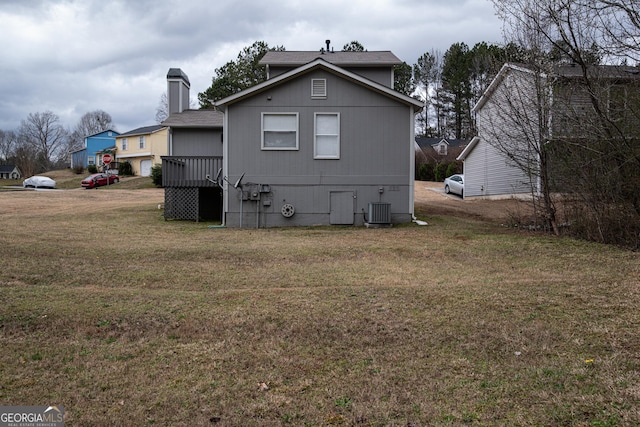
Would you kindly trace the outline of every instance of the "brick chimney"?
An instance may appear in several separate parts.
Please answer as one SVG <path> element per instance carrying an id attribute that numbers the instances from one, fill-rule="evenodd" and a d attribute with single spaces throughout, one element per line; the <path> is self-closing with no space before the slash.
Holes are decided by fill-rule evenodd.
<path id="1" fill-rule="evenodd" d="M 167 91 L 168 111 L 169 115 L 176 113 L 180 113 L 189 108 L 190 94 L 189 95 L 190 83 L 188 77 L 180 68 L 170 68 L 167 74 Z"/>

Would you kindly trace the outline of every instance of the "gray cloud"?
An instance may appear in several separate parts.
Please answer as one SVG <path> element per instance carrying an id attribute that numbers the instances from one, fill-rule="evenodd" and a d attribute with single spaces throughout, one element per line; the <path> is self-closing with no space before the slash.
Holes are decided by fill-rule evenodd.
<path id="1" fill-rule="evenodd" d="M 160 95 L 166 90 L 165 72 L 172 67 L 181 67 L 191 78 L 193 99 L 209 86 L 215 69 L 234 59 L 242 48 L 258 40 L 266 41 L 271 46 L 282 45 L 289 50 L 314 50 L 324 46 L 324 39 L 331 39 L 334 49 L 341 49 L 344 44 L 356 39 L 370 50 L 390 50 L 407 63 L 413 64 L 422 53 L 437 49 L 444 52 L 453 42 L 464 42 L 471 46 L 480 41 L 500 42 L 500 25 L 488 0 L 402 0 L 354 1 L 326 0 L 322 2 L 280 1 L 273 2 L 220 0 L 216 2 L 201 0 L 171 1 L 167 0 L 117 1 L 90 0 L 16 1 L 3 0 L 0 4 L 0 21 L 3 25 L 0 47 L 4 57 L 0 65 L 0 130 L 16 129 L 29 113 L 51 110 L 59 116 L 65 125 L 72 127 L 84 113 L 100 108 L 112 115 L 120 132 L 153 123 Z"/>

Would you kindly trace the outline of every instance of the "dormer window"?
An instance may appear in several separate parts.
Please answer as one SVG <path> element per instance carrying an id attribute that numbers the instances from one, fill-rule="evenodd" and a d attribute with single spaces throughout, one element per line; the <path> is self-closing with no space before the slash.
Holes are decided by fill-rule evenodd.
<path id="1" fill-rule="evenodd" d="M 311 99 L 327 99 L 327 84 L 326 79 L 311 79 Z"/>

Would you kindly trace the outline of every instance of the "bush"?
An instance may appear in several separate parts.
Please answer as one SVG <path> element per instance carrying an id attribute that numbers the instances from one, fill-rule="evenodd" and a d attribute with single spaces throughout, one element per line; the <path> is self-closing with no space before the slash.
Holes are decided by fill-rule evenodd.
<path id="1" fill-rule="evenodd" d="M 87 171 L 91 174 L 94 174 L 98 172 L 97 167 L 95 164 L 92 164 L 87 167 Z"/>
<path id="2" fill-rule="evenodd" d="M 75 166 L 73 169 L 74 173 L 77 174 L 82 174 L 84 171 L 84 167 L 82 166 Z"/>
<path id="3" fill-rule="evenodd" d="M 151 177 L 152 181 L 156 187 L 162 187 L 162 169 L 161 164 L 155 164 L 151 169 Z"/>
<path id="4" fill-rule="evenodd" d="M 125 162 L 120 162 L 118 166 L 118 173 L 119 175 L 128 176 L 133 176 L 133 169 L 132 164 L 128 161 L 123 161 Z"/>
<path id="5" fill-rule="evenodd" d="M 448 163 L 442 162 L 444 163 L 439 163 L 435 168 L 435 181 L 443 182 L 446 177 L 447 177 L 446 172 L 447 174 Z"/>
<path id="6" fill-rule="evenodd" d="M 450 163 L 447 167 L 446 172 L 446 176 L 444 177 L 448 177 L 455 174 L 462 173 L 462 168 L 459 163 L 454 161 Z"/>
<path id="7" fill-rule="evenodd" d="M 417 180 L 426 181 L 433 181 L 435 180 L 435 176 L 434 169 L 433 165 L 428 163 L 424 163 L 419 166 L 417 170 L 416 177 Z"/>

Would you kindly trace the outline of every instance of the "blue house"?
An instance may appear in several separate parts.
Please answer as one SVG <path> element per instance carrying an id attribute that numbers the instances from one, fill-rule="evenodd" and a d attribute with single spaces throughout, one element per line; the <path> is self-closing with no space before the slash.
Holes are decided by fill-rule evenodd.
<path id="1" fill-rule="evenodd" d="M 97 153 L 112 147 L 115 148 L 116 144 L 116 137 L 120 135 L 119 133 L 113 130 L 106 130 L 84 138 L 84 147 L 71 153 L 71 168 L 82 167 L 84 168 L 90 165 L 96 165 L 96 157 Z"/>

